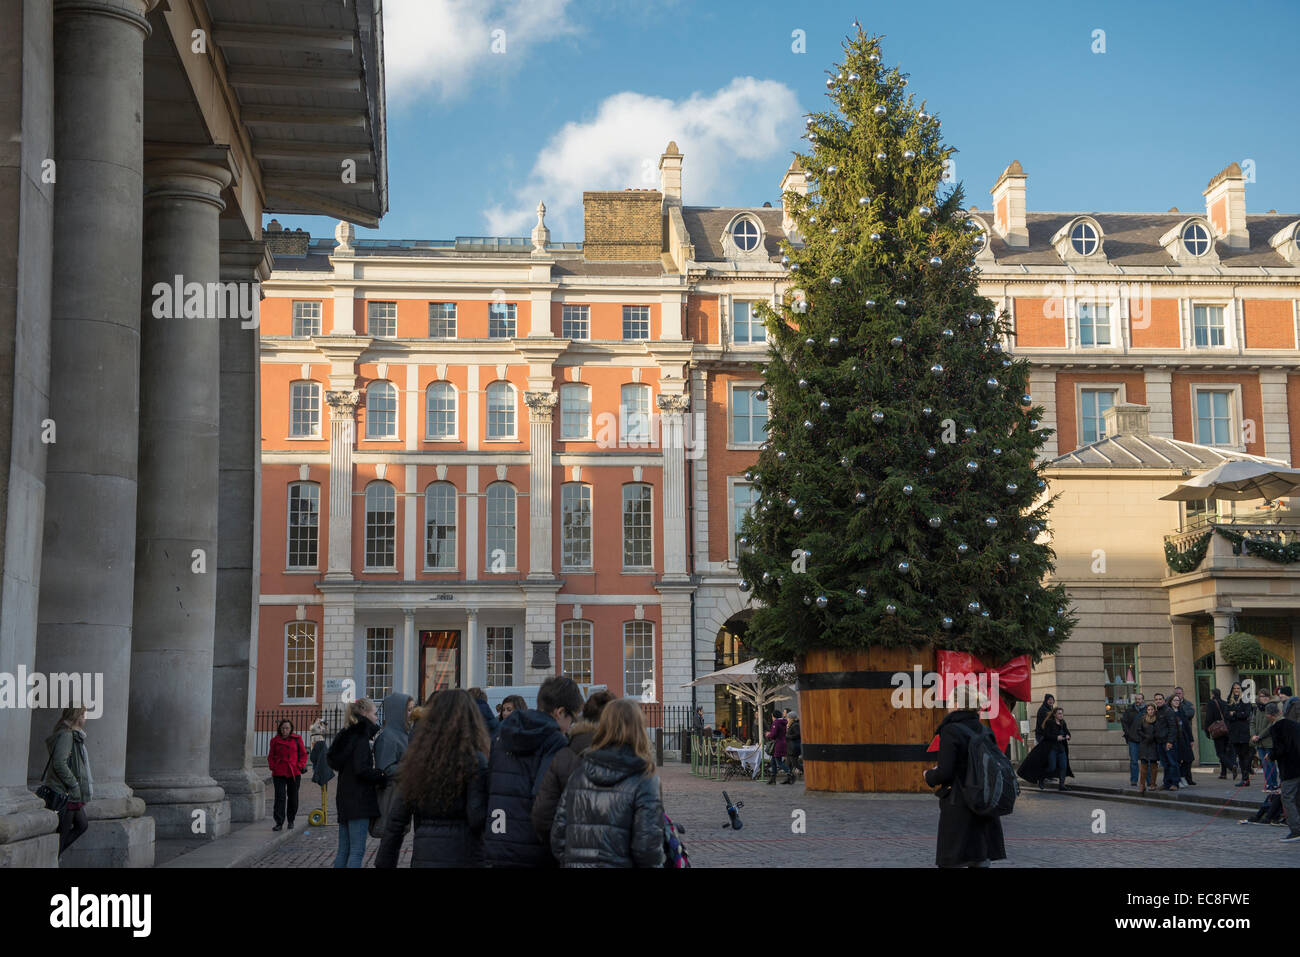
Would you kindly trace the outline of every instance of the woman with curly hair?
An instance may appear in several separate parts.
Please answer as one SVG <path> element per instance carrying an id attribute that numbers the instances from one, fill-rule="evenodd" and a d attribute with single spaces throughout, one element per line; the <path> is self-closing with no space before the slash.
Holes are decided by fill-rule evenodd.
<path id="1" fill-rule="evenodd" d="M 414 841 L 411 867 L 483 867 L 482 833 L 487 817 L 487 777 L 489 741 L 486 727 L 475 700 L 463 689 L 446 689 L 429 698 L 412 733 L 399 770 L 397 799 L 384 825 L 384 834 L 374 863 L 377 868 L 395 868 L 407 824 L 414 818 Z"/>

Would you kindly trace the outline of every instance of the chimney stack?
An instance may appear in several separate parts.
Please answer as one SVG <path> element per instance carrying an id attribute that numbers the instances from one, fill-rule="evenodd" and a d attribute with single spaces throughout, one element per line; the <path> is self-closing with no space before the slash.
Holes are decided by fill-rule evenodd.
<path id="1" fill-rule="evenodd" d="M 779 187 L 783 197 L 785 192 L 793 192 L 806 197 L 808 193 L 808 179 L 807 174 L 796 157 L 783 176 Z M 783 198 L 783 211 L 782 228 L 787 236 L 794 237 L 797 230 L 789 205 L 785 203 Z"/>
<path id="2" fill-rule="evenodd" d="M 1150 436 L 1150 406 L 1126 403 L 1112 406 L 1103 412 L 1104 434 L 1108 439 L 1118 435 L 1143 436 Z"/>
<path id="3" fill-rule="evenodd" d="M 1013 161 L 1003 172 L 992 190 L 995 229 L 1009 247 L 1019 249 L 1028 248 L 1029 242 L 1026 220 L 1026 185 L 1027 177 L 1019 161 Z"/>
<path id="4" fill-rule="evenodd" d="M 1250 246 L 1246 223 L 1245 182 L 1243 173 L 1238 163 L 1234 162 L 1219 173 L 1210 181 L 1204 193 L 1206 204 L 1206 216 L 1213 228 L 1219 241 L 1234 249 L 1244 249 Z"/>
<path id="5" fill-rule="evenodd" d="M 675 141 L 670 141 L 660 158 L 659 165 L 661 176 L 661 190 L 664 207 L 682 205 L 682 173 L 683 157 Z"/>

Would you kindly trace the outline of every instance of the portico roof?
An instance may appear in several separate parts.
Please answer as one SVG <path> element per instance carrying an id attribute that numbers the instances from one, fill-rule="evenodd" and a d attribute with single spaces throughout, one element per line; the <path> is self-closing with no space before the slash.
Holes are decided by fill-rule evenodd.
<path id="1" fill-rule="evenodd" d="M 1253 461 L 1283 467 L 1290 466 L 1285 460 L 1252 455 L 1230 449 L 1211 447 L 1155 435 L 1119 434 L 1105 438 L 1049 460 L 1047 468 L 1185 469 L 1190 470 L 1207 469 L 1231 460 Z"/>

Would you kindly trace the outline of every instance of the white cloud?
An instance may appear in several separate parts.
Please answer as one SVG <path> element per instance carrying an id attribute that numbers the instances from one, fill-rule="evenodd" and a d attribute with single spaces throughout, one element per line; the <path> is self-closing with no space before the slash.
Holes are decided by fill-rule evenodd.
<path id="1" fill-rule="evenodd" d="M 495 73 L 521 62 L 531 48 L 577 29 L 566 17 L 570 0 L 388 0 L 384 5 L 385 72 L 389 99 L 396 105 L 432 93 L 446 100 L 464 93 L 476 75 L 483 73 Z"/>
<path id="2" fill-rule="evenodd" d="M 490 235 L 525 235 L 532 229 L 537 201 L 547 203 L 547 221 L 556 239 L 578 238 L 581 234 L 581 193 L 586 189 L 659 188 L 658 159 L 667 143 L 674 139 L 685 157 L 683 168 L 683 199 L 688 204 L 716 204 L 716 186 L 744 173 L 747 165 L 790 149 L 798 135 L 800 110 L 794 91 L 779 82 L 738 76 L 725 87 L 709 95 L 697 93 L 679 102 L 630 92 L 615 93 L 600 104 L 593 120 L 566 124 L 540 152 L 526 183 L 514 191 L 511 202 L 484 211 Z"/>

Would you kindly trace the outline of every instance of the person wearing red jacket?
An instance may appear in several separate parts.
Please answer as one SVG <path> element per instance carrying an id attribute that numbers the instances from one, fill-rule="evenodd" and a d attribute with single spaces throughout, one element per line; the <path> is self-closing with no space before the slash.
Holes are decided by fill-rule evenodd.
<path id="1" fill-rule="evenodd" d="M 271 739 L 268 754 L 268 763 L 273 777 L 274 793 L 274 831 L 281 831 L 287 818 L 288 828 L 293 829 L 298 806 L 300 780 L 307 767 L 308 755 L 300 735 L 296 734 L 291 720 L 285 719 L 278 726 L 276 735 Z"/>

